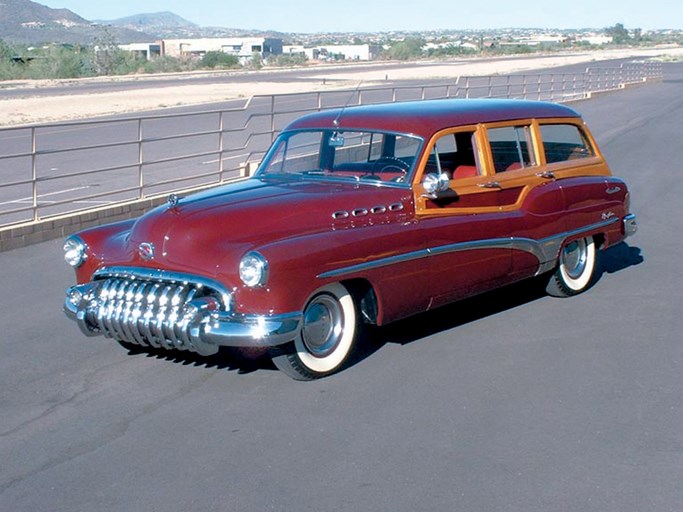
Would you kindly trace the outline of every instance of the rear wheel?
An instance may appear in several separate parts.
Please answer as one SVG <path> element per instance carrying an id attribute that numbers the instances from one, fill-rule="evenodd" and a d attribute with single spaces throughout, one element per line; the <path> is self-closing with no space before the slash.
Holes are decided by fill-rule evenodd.
<path id="1" fill-rule="evenodd" d="M 336 283 L 322 288 L 315 293 L 306 305 L 303 315 L 303 325 L 300 333 L 294 341 L 286 347 L 284 352 L 273 357 L 273 362 L 277 368 L 292 378 L 299 380 L 313 380 L 333 373 L 341 367 L 351 352 L 358 328 L 356 309 L 352 295 L 343 285 Z"/>
<path id="2" fill-rule="evenodd" d="M 563 247 L 560 254 L 558 267 L 552 275 L 548 283 L 546 290 L 550 295 L 558 297 L 567 297 L 583 292 L 593 283 L 596 267 L 596 250 L 594 241 L 592 237 L 588 237 L 573 241 Z"/>

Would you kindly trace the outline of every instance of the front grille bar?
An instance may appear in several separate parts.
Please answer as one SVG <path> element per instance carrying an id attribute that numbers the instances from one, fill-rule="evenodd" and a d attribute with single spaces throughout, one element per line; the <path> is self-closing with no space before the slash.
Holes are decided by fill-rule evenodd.
<path id="1" fill-rule="evenodd" d="M 199 313 L 202 308 L 211 311 L 228 310 L 225 302 L 226 292 L 220 285 L 212 286 L 213 282 L 207 279 L 188 276 L 144 269 L 124 269 L 118 268 L 98 272 L 85 314 L 85 323 L 89 329 L 120 341 L 158 348 L 188 350 L 202 353 L 202 348 L 196 345 L 201 342 L 193 338 L 191 332 L 197 322 L 207 318 Z"/>

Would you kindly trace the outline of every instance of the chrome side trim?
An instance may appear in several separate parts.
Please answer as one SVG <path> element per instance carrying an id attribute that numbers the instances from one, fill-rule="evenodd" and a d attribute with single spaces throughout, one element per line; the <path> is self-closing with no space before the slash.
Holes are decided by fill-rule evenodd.
<path id="1" fill-rule="evenodd" d="M 616 218 L 559 234 L 540 240 L 518 237 L 478 240 L 451 244 L 405 253 L 345 267 L 325 272 L 318 275 L 319 279 L 335 278 L 347 275 L 371 270 L 397 264 L 444 254 L 475 250 L 492 249 L 506 249 L 523 251 L 533 255 L 538 259 L 539 263 L 538 275 L 554 268 L 561 248 L 565 240 L 582 233 L 606 227 L 620 220 Z"/>
<path id="2" fill-rule="evenodd" d="M 335 270 L 325 272 L 318 275 L 317 278 L 324 279 L 343 276 L 349 274 L 361 272 L 378 268 L 428 257 L 431 252 L 427 249 L 397 255 L 359 264 L 353 265 Z"/>

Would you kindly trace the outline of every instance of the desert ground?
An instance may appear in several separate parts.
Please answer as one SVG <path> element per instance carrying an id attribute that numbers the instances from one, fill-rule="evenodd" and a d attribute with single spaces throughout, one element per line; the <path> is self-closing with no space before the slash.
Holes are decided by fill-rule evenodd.
<path id="1" fill-rule="evenodd" d="M 407 64 L 399 69 L 385 69 L 381 64 L 345 66 L 344 70 L 335 69 L 334 80 L 325 80 L 330 68 L 322 66 L 313 71 L 307 71 L 308 81 L 291 83 L 268 80 L 269 70 L 254 72 L 220 72 L 226 78 L 219 83 L 195 84 L 183 83 L 198 74 L 177 74 L 177 83 L 169 87 L 167 79 L 160 87 L 135 88 L 134 83 L 159 79 L 159 75 L 71 80 L 28 81 L 0 83 L 0 127 L 14 126 L 81 119 L 183 106 L 207 104 L 252 96 L 352 88 L 361 83 L 367 87 L 389 80 L 441 79 L 454 81 L 460 76 L 494 75 L 536 70 L 583 63 L 589 64 L 612 59 L 637 58 L 683 59 L 683 48 L 651 48 L 567 53 L 545 56 L 499 58 L 487 61 L 463 59 L 440 63 L 430 62 Z M 80 86 L 97 81 L 125 81 L 132 86 L 124 91 L 89 93 L 80 91 Z M 74 92 L 50 95 L 47 89 L 70 87 Z M 254 80 L 230 81 L 236 73 L 248 73 Z M 9 97 L 2 92 L 10 89 L 22 91 Z"/>

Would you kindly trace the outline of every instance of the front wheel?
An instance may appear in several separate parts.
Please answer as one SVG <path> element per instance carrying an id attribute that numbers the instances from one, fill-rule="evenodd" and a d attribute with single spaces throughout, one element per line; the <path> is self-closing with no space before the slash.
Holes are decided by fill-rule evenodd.
<path id="1" fill-rule="evenodd" d="M 343 365 L 351 351 L 358 329 L 356 309 L 352 295 L 343 285 L 336 283 L 322 288 L 315 293 L 306 305 L 303 315 L 303 325 L 300 333 L 291 345 L 286 347 L 284 352 L 273 357 L 273 362 L 280 371 L 297 380 L 313 380 L 333 373 Z"/>
<path id="2" fill-rule="evenodd" d="M 573 241 L 563 247 L 560 254 L 558 267 L 552 275 L 548 283 L 546 290 L 550 295 L 558 297 L 569 297 L 585 291 L 593 283 L 596 267 L 596 252 L 595 243 L 592 237 L 588 237 Z"/>

